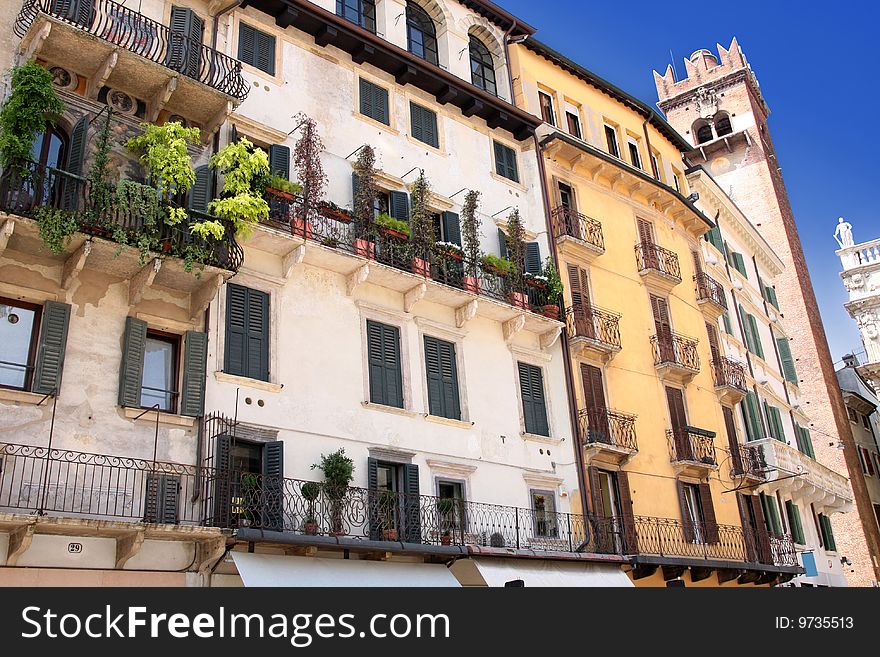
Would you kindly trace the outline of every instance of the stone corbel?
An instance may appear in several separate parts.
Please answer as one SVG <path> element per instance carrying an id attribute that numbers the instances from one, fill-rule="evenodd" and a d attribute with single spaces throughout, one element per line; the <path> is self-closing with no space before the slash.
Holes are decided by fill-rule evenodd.
<path id="1" fill-rule="evenodd" d="M 212 569 L 226 553 L 226 540 L 224 536 L 218 538 L 204 541 L 197 544 L 197 562 L 196 571 L 201 575 L 203 579 L 207 577 Z"/>
<path id="2" fill-rule="evenodd" d="M 86 240 L 75 252 L 68 257 L 63 266 L 61 282 L 61 288 L 65 290 L 69 290 L 72 284 L 84 267 L 92 247 L 92 240 Z"/>
<path id="3" fill-rule="evenodd" d="M 52 27 L 51 23 L 45 22 L 39 30 L 33 36 L 29 42 L 23 40 L 21 45 L 22 61 L 28 61 L 33 59 L 35 54 L 40 51 L 42 45 L 48 37 L 51 31 Z"/>
<path id="4" fill-rule="evenodd" d="M 282 275 L 284 279 L 289 279 L 295 266 L 303 262 L 305 255 L 305 244 L 299 246 L 283 257 L 282 266 Z"/>
<path id="5" fill-rule="evenodd" d="M 212 301 L 223 284 L 224 280 L 222 275 L 217 274 L 198 289 L 191 294 L 190 303 L 190 320 L 195 323 L 199 316 L 203 314 Z"/>
<path id="6" fill-rule="evenodd" d="M 369 264 L 364 264 L 347 276 L 347 292 L 348 296 L 352 296 L 356 288 L 366 280 L 369 273 Z"/>
<path id="7" fill-rule="evenodd" d="M 417 302 L 423 299 L 426 293 L 427 287 L 425 283 L 420 283 L 404 294 L 404 308 L 405 312 L 410 313 Z"/>
<path id="8" fill-rule="evenodd" d="M 233 103 L 230 99 L 223 108 L 212 117 L 204 126 L 201 132 L 202 143 L 207 146 L 214 134 L 233 112 Z"/>
<path id="9" fill-rule="evenodd" d="M 178 76 L 176 75 L 167 80 L 167 82 L 160 88 L 149 102 L 147 108 L 146 117 L 148 121 L 153 122 L 157 120 L 160 113 L 170 100 L 174 92 L 177 88 L 178 82 Z"/>
<path id="10" fill-rule="evenodd" d="M 464 325 L 475 317 L 478 307 L 478 301 L 475 299 L 455 309 L 456 328 L 460 328 L 464 327 Z"/>
<path id="11" fill-rule="evenodd" d="M 114 48 L 98 68 L 95 74 L 89 78 L 86 89 L 86 97 L 93 100 L 97 99 L 99 92 L 103 88 L 116 65 L 118 61 L 118 48 Z"/>
<path id="12" fill-rule="evenodd" d="M 0 256 L 4 252 L 8 244 L 8 242 L 14 231 L 15 223 L 14 219 L 10 217 L 5 221 L 0 229 Z"/>
<path id="13" fill-rule="evenodd" d="M 144 541 L 145 529 L 139 529 L 120 536 L 116 540 L 116 561 L 115 568 L 118 570 L 123 568 L 126 562 L 139 552 Z"/>
<path id="14" fill-rule="evenodd" d="M 10 567 L 15 566 L 20 556 L 30 547 L 34 533 L 36 522 L 35 520 L 17 528 L 9 533 L 8 546 L 5 566 Z"/>
<path id="15" fill-rule="evenodd" d="M 553 347 L 561 335 L 562 326 L 558 326 L 551 330 L 543 333 L 539 336 L 540 346 L 542 350 L 547 350 Z"/>
<path id="16" fill-rule="evenodd" d="M 521 313 L 515 317 L 503 323 L 503 335 L 506 342 L 510 342 L 516 334 L 520 332 L 524 327 L 526 318 L 525 313 Z"/>
<path id="17" fill-rule="evenodd" d="M 129 306 L 136 306 L 142 299 L 144 292 L 153 282 L 162 265 L 162 261 L 158 258 L 154 259 L 133 276 L 130 282 L 129 295 Z"/>

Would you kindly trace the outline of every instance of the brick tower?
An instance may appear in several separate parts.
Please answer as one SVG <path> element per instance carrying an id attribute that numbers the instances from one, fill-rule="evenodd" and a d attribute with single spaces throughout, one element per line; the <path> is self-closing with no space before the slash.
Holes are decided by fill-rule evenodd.
<path id="1" fill-rule="evenodd" d="M 755 225 L 787 267 L 775 286 L 789 327 L 797 327 L 791 338 L 804 408 L 811 422 L 817 460 L 840 473 L 849 473 L 858 513 L 836 514 L 834 524 L 838 554 L 853 561 L 846 571 L 850 586 L 867 586 L 880 578 L 880 538 L 861 470 L 843 399 L 839 389 L 822 321 L 767 121 L 770 112 L 755 75 L 735 38 L 728 50 L 718 45 L 719 56 L 707 50 L 698 50 L 685 62 L 687 77 L 677 82 L 671 65 L 663 75 L 654 72 L 660 107 L 672 125 L 695 146 L 685 157 L 691 166 L 703 165 Z"/>

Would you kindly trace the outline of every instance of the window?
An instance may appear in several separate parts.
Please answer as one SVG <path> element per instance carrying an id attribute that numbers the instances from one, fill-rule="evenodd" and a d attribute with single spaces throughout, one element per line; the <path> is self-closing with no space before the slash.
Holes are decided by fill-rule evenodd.
<path id="1" fill-rule="evenodd" d="M 336 14 L 374 33 L 376 32 L 376 6 L 374 0 L 337 0 L 336 5 Z"/>
<path id="2" fill-rule="evenodd" d="M 704 239 L 711 244 L 722 253 L 724 252 L 724 244 L 721 232 L 720 226 L 716 224 L 712 229 L 704 234 Z"/>
<path id="3" fill-rule="evenodd" d="M 823 514 L 818 514 L 819 524 L 824 546 L 827 551 L 836 551 L 836 544 L 832 526 L 829 517 Z"/>
<path id="4" fill-rule="evenodd" d="M 732 251 L 726 246 L 726 253 L 728 262 L 741 274 L 748 280 L 748 272 L 746 268 L 744 257 L 741 253 Z"/>
<path id="5" fill-rule="evenodd" d="M 618 144 L 616 129 L 606 124 L 604 128 L 608 153 L 615 157 L 619 158 L 620 154 Z"/>
<path id="6" fill-rule="evenodd" d="M 739 309 L 743 324 L 743 332 L 748 350 L 757 356 L 763 359 L 764 355 L 760 334 L 756 318 L 745 311 L 744 307 L 740 304 Z"/>
<path id="7" fill-rule="evenodd" d="M 558 532 L 557 519 L 555 505 L 555 497 L 552 491 L 538 490 L 531 490 L 532 508 L 534 515 L 534 530 L 536 536 L 543 537 L 554 538 L 558 536 Z"/>
<path id="8" fill-rule="evenodd" d="M 864 462 L 864 469 L 867 476 L 873 477 L 875 473 L 874 468 L 869 450 L 865 448 L 860 448 L 863 456 Z"/>
<path id="9" fill-rule="evenodd" d="M 469 45 L 469 49 L 471 68 L 472 83 L 478 87 L 494 95 L 497 95 L 497 90 L 494 65 L 491 54 L 486 46 L 474 36 L 470 36 Z"/>
<path id="10" fill-rule="evenodd" d="M 685 483 L 681 483 L 683 520 L 685 527 L 691 529 L 685 533 L 690 534 L 690 541 L 694 543 L 705 543 L 703 535 L 704 516 L 702 503 L 700 494 L 699 485 Z"/>
<path id="11" fill-rule="evenodd" d="M 464 484 L 458 481 L 437 480 L 437 496 L 442 500 L 448 500 L 448 502 L 442 502 L 437 504 L 441 533 L 451 533 L 461 529 L 464 511 Z"/>
<path id="12" fill-rule="evenodd" d="M 781 536 L 783 531 L 776 499 L 761 492 L 759 496 L 764 516 L 766 527 L 769 533 L 775 536 Z"/>
<path id="13" fill-rule="evenodd" d="M 390 125 L 389 104 L 389 91 L 360 77 L 359 81 L 360 99 L 360 113 L 365 116 L 369 117 L 386 125 Z"/>
<path id="14" fill-rule="evenodd" d="M 495 140 L 494 145 L 494 149 L 496 168 L 496 173 L 501 176 L 515 182 L 519 182 L 516 152 L 515 150 Z"/>
<path id="15" fill-rule="evenodd" d="M 539 91 L 538 93 L 542 118 L 544 121 L 552 126 L 556 126 L 556 120 L 552 97 L 547 93 Z"/>
<path id="16" fill-rule="evenodd" d="M 0 298 L 0 387 L 28 390 L 40 394 L 57 393 L 61 383 L 70 312 L 70 305 L 48 300 L 43 306 Z"/>
<path id="17" fill-rule="evenodd" d="M 275 56 L 276 40 L 275 36 L 268 34 L 245 23 L 239 24 L 238 59 L 244 63 L 259 69 L 274 76 L 275 72 Z"/>
<path id="18" fill-rule="evenodd" d="M 851 422 L 856 423 L 858 422 L 858 413 L 852 408 L 848 408 L 847 410 L 849 418 Z"/>
<path id="19" fill-rule="evenodd" d="M 403 409 L 404 403 L 400 350 L 400 328 L 369 320 L 366 324 L 367 336 L 370 402 Z"/>
<path id="20" fill-rule="evenodd" d="M 628 147 L 630 156 L 630 160 L 633 166 L 637 168 L 642 169 L 642 164 L 640 152 L 638 142 L 632 139 L 628 140 Z"/>
<path id="21" fill-rule="evenodd" d="M 655 153 L 652 152 L 651 155 L 652 173 L 657 180 L 661 180 L 661 169 L 659 164 L 658 157 Z"/>
<path id="22" fill-rule="evenodd" d="M 424 9 L 409 1 L 406 4 L 406 15 L 408 51 L 424 59 L 433 64 L 438 65 L 438 52 L 435 25 Z"/>
<path id="23" fill-rule="evenodd" d="M 798 450 L 811 458 L 815 459 L 815 455 L 809 430 L 805 427 L 801 427 L 799 424 L 795 424 Z"/>
<path id="24" fill-rule="evenodd" d="M 172 413 L 176 411 L 178 372 L 179 337 L 152 331 L 148 331 L 145 345 L 142 382 L 141 389 L 140 406 L 144 408 L 156 407 L 165 412 Z"/>
<path id="25" fill-rule="evenodd" d="M 680 178 L 678 173 L 674 171 L 673 175 L 673 179 L 674 187 L 677 192 L 682 193 L 682 190 Z"/>
<path id="26" fill-rule="evenodd" d="M 741 404 L 748 441 L 755 441 L 763 439 L 765 436 L 764 426 L 762 420 L 757 396 L 754 391 L 749 390 Z"/>
<path id="27" fill-rule="evenodd" d="M 711 125 L 703 119 L 694 124 L 693 130 L 696 137 L 697 144 L 702 144 L 713 140 L 714 137 Z"/>
<path id="28" fill-rule="evenodd" d="M 870 422 L 870 419 L 868 415 L 862 415 L 862 421 L 864 428 L 870 432 L 872 430 Z"/>
<path id="29" fill-rule="evenodd" d="M 769 285 L 764 285 L 763 288 L 764 296 L 765 300 L 777 310 L 779 310 L 779 304 L 778 299 L 775 288 Z"/>
<path id="30" fill-rule="evenodd" d="M 226 308 L 225 362 L 224 371 L 229 374 L 265 381 L 269 381 L 269 295 L 265 292 L 230 283 L 227 285 Z"/>
<path id="31" fill-rule="evenodd" d="M 437 116 L 433 111 L 411 102 L 410 104 L 411 116 L 411 136 L 414 138 L 435 148 L 439 148 L 439 142 Z"/>
<path id="32" fill-rule="evenodd" d="M 765 414 L 769 425 L 770 433 L 771 437 L 782 442 L 786 442 L 785 434 L 780 409 L 771 405 L 764 401 Z"/>
<path id="33" fill-rule="evenodd" d="M 570 111 L 566 111 L 566 117 L 569 133 L 576 138 L 581 139 L 582 135 L 579 116 L 577 114 Z"/>
<path id="34" fill-rule="evenodd" d="M 795 366 L 793 356 L 791 352 L 789 340 L 785 337 L 776 337 L 776 341 L 781 361 L 784 378 L 788 381 L 796 385 L 798 384 L 798 377 Z"/>
<path id="35" fill-rule="evenodd" d="M 520 389 L 523 408 L 525 433 L 546 436 L 550 436 L 548 421 L 542 371 L 540 367 L 525 363 L 519 361 L 518 366 Z"/>
<path id="36" fill-rule="evenodd" d="M 798 544 L 805 544 L 805 540 L 800 513 L 798 506 L 791 501 L 786 501 L 785 503 L 786 513 L 791 531 L 793 541 Z"/>
<path id="37" fill-rule="evenodd" d="M 396 463 L 380 461 L 374 458 L 368 458 L 367 473 L 370 502 L 367 514 L 369 518 L 371 540 L 400 540 L 408 542 L 422 542 L 420 518 L 419 466 L 409 463 Z"/>
<path id="38" fill-rule="evenodd" d="M 60 168 L 64 168 L 66 156 L 68 138 L 66 134 L 57 127 L 47 124 L 45 130 L 41 133 L 37 135 L 32 145 L 31 157 L 33 161 L 45 167 Z"/>
<path id="39" fill-rule="evenodd" d="M 461 420 L 461 414 L 455 344 L 429 336 L 424 336 L 424 342 L 429 410 L 430 415 L 457 420 Z"/>
<path id="40" fill-rule="evenodd" d="M 715 119 L 715 128 L 716 132 L 719 137 L 731 134 L 733 132 L 730 117 L 725 113 L 719 113 Z"/>

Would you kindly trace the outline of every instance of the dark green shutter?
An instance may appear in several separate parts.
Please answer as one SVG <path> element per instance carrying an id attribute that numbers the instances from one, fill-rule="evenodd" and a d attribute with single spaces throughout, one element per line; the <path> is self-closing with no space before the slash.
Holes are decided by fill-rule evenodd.
<path id="1" fill-rule="evenodd" d="M 786 380 L 794 384 L 798 384 L 798 378 L 788 338 L 782 337 L 777 337 L 776 340 L 782 364 L 783 373 Z"/>
<path id="2" fill-rule="evenodd" d="M 229 283 L 227 287 L 225 358 L 224 371 L 230 374 L 266 381 L 269 379 L 269 295 L 264 292 Z"/>
<path id="3" fill-rule="evenodd" d="M 785 502 L 786 512 L 788 519 L 793 541 L 799 544 L 805 544 L 799 509 L 792 501 L 789 500 Z"/>
<path id="4" fill-rule="evenodd" d="M 442 213 L 441 217 L 443 229 L 443 236 L 445 241 L 461 246 L 462 242 L 460 226 L 460 216 L 456 213 L 447 211 Z"/>
<path id="5" fill-rule="evenodd" d="M 130 316 L 126 320 L 120 375 L 118 402 L 121 407 L 139 407 L 141 403 L 141 396 L 145 347 L 147 336 L 147 322 Z"/>
<path id="6" fill-rule="evenodd" d="M 397 327 L 391 326 L 368 320 L 367 327 L 369 380 L 370 378 L 370 402 L 400 408 L 404 407 L 400 353 L 400 332 Z"/>
<path id="7" fill-rule="evenodd" d="M 180 408 L 180 415 L 199 417 L 204 414 L 205 381 L 207 364 L 207 334 L 195 331 L 186 331 L 184 338 L 183 377 Z"/>
<path id="8" fill-rule="evenodd" d="M 368 456 L 367 463 L 368 514 L 369 536 L 371 540 L 382 540 L 383 521 L 380 517 L 379 506 L 378 475 L 378 460 Z"/>
<path id="9" fill-rule="evenodd" d="M 499 245 L 499 254 L 501 258 L 506 259 L 509 257 L 509 250 L 507 240 L 507 235 L 501 228 L 497 228 L 497 233 Z"/>
<path id="10" fill-rule="evenodd" d="M 741 253 L 737 252 L 732 252 L 731 254 L 733 261 L 733 265 L 742 275 L 748 279 L 748 275 L 744 259 Z"/>
<path id="11" fill-rule="evenodd" d="M 83 172 L 89 124 L 87 116 L 82 116 L 75 125 L 70 134 L 67 155 L 64 166 L 65 171 L 75 176 L 81 176 Z M 61 208 L 68 210 L 75 211 L 79 209 L 80 200 L 82 189 L 82 183 L 71 178 L 61 177 Z"/>
<path id="12" fill-rule="evenodd" d="M 419 467 L 414 464 L 403 464 L 403 485 L 404 493 L 403 516 L 404 522 L 403 541 L 411 543 L 421 543 L 421 505 L 419 481 Z"/>
<path id="13" fill-rule="evenodd" d="M 734 335 L 732 327 L 732 324 L 730 319 L 729 312 L 725 312 L 722 316 L 723 323 L 725 332 L 729 335 L 733 336 Z"/>
<path id="14" fill-rule="evenodd" d="M 257 44 L 258 43 L 256 67 L 273 76 L 275 75 L 275 56 L 276 40 L 275 36 L 262 32 L 258 32 Z"/>
<path id="15" fill-rule="evenodd" d="M 549 436 L 549 430 L 542 374 L 541 367 L 519 362 L 518 366 L 520 381 L 520 385 L 526 433 L 537 435 Z"/>
<path id="16" fill-rule="evenodd" d="M 284 462 L 283 451 L 284 443 L 279 441 L 265 443 L 263 451 L 262 514 L 260 526 L 265 529 L 276 531 L 283 531 L 284 489 L 283 468 Z"/>
<path id="17" fill-rule="evenodd" d="M 759 330 L 756 318 L 753 315 L 746 313 L 746 318 L 748 326 L 748 330 L 751 334 L 751 345 L 750 350 L 756 355 L 763 359 L 764 357 L 764 353 Z"/>
<path id="18" fill-rule="evenodd" d="M 244 23 L 240 23 L 238 59 L 271 75 L 275 75 L 275 54 L 276 40 L 275 36 L 266 33 Z"/>
<path id="19" fill-rule="evenodd" d="M 762 440 L 765 436 L 763 426 L 760 416 L 760 412 L 757 397 L 753 391 L 749 391 L 741 404 L 744 416 L 748 440 L 751 441 Z"/>
<path id="20" fill-rule="evenodd" d="M 205 22 L 190 9 L 173 5 L 169 24 L 170 30 L 166 65 L 189 77 L 198 78 L 201 64 L 202 36 Z"/>
<path id="21" fill-rule="evenodd" d="M 203 213 L 207 213 L 209 204 L 213 197 L 213 176 L 210 169 L 206 164 L 195 168 L 195 181 L 189 192 L 189 209 Z"/>
<path id="22" fill-rule="evenodd" d="M 815 459 L 815 455 L 809 430 L 805 427 L 796 424 L 796 431 L 798 443 L 798 447 L 800 451 L 811 458 Z"/>
<path id="23" fill-rule="evenodd" d="M 360 77 L 360 110 L 362 114 L 390 126 L 389 111 L 389 95 L 387 89 L 374 84 Z"/>
<path id="24" fill-rule="evenodd" d="M 539 244 L 536 242 L 526 242 L 525 259 L 525 272 L 537 275 L 541 274 L 542 270 L 542 264 Z"/>
<path id="25" fill-rule="evenodd" d="M 411 114 L 411 134 L 413 138 L 436 148 L 439 148 L 439 143 L 437 123 L 437 116 L 435 112 L 411 102 L 410 104 Z"/>
<path id="26" fill-rule="evenodd" d="M 455 347 L 453 343 L 437 339 L 431 336 L 425 336 L 424 341 L 429 410 L 431 415 L 453 419 L 461 420 L 460 402 Z"/>
<path id="27" fill-rule="evenodd" d="M 516 156 L 516 152 L 512 149 L 496 141 L 495 140 L 494 145 L 496 164 L 496 173 L 501 176 L 519 183 Z"/>
<path id="28" fill-rule="evenodd" d="M 274 144 L 269 147 L 269 163 L 271 173 L 282 177 L 289 180 L 290 174 L 290 164 L 291 152 L 289 147 L 278 144 Z"/>
<path id="29" fill-rule="evenodd" d="M 720 227 L 716 224 L 712 229 L 705 234 L 705 239 L 717 249 L 724 254 L 724 243 L 721 234 Z"/>
<path id="30" fill-rule="evenodd" d="M 215 439 L 214 468 L 208 469 L 206 477 L 213 477 L 213 497 L 210 501 L 213 505 L 213 511 L 214 525 L 218 527 L 227 527 L 230 520 L 230 498 L 232 479 L 230 455 L 231 449 L 231 437 L 226 434 L 219 434 Z"/>
<path id="31" fill-rule="evenodd" d="M 239 26 L 238 59 L 252 66 L 255 66 L 257 48 L 256 39 L 257 30 L 248 24 L 241 22 Z"/>
<path id="32" fill-rule="evenodd" d="M 160 474 L 146 474 L 146 486 L 144 508 L 144 523 L 150 523 L 177 524 L 180 486 L 180 477 L 172 475 Z"/>
<path id="33" fill-rule="evenodd" d="M 763 286 L 764 296 L 767 301 L 775 308 L 779 311 L 779 305 L 778 300 L 775 289 L 768 285 Z"/>
<path id="34" fill-rule="evenodd" d="M 410 217 L 409 202 L 409 198 L 407 192 L 393 191 L 390 194 L 390 215 L 395 219 L 400 221 L 409 222 Z"/>
<path id="35" fill-rule="evenodd" d="M 69 325 L 70 308 L 68 304 L 48 300 L 44 305 L 43 310 L 33 380 L 32 391 L 38 394 L 59 394 L 61 386 Z"/>
<path id="36" fill-rule="evenodd" d="M 760 497 L 768 529 L 772 535 L 778 536 L 783 533 L 777 505 L 775 498 L 761 492 Z"/>

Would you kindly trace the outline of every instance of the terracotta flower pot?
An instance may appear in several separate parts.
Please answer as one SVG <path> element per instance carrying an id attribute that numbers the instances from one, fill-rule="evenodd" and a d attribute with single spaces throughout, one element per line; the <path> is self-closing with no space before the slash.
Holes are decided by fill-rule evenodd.
<path id="1" fill-rule="evenodd" d="M 398 529 L 384 529 L 383 532 L 383 539 L 387 541 L 394 541 L 398 540 Z"/>
<path id="2" fill-rule="evenodd" d="M 293 234 L 309 240 L 313 239 L 313 227 L 311 222 L 300 218 L 294 218 L 292 222 Z"/>
<path id="3" fill-rule="evenodd" d="M 550 319 L 559 319 L 559 309 L 558 305 L 553 304 L 549 304 L 541 307 L 541 314 Z"/>
<path id="4" fill-rule="evenodd" d="M 371 259 L 375 259 L 375 243 L 371 241 L 359 238 L 355 240 L 355 254 L 359 256 Z"/>
<path id="5" fill-rule="evenodd" d="M 402 241 L 406 241 L 408 237 L 405 233 L 391 228 L 385 227 L 380 227 L 382 234 L 386 237 L 388 237 Z"/>
<path id="6" fill-rule="evenodd" d="M 529 305 L 527 296 L 525 293 L 517 292 L 511 292 L 511 302 L 514 306 L 525 309 L 529 308 Z"/>
<path id="7" fill-rule="evenodd" d="M 271 187 L 266 187 L 266 194 L 275 198 L 291 203 L 295 200 L 295 194 L 287 192 Z"/>
<path id="8" fill-rule="evenodd" d="M 316 535 L 318 531 L 318 527 L 317 523 L 313 522 L 306 522 L 303 526 L 304 533 L 308 535 Z"/>
<path id="9" fill-rule="evenodd" d="M 451 544 L 451 539 L 452 539 L 451 535 L 446 534 L 446 535 L 441 536 L 441 545 L 447 546 Z"/>
<path id="10" fill-rule="evenodd" d="M 428 278 L 431 278 L 431 270 L 429 261 L 415 256 L 412 260 L 412 273 Z"/>
<path id="11" fill-rule="evenodd" d="M 338 221 L 342 223 L 351 223 L 352 217 L 348 214 L 344 212 L 337 210 L 329 208 L 320 208 L 320 214 L 330 219 Z"/>
<path id="12" fill-rule="evenodd" d="M 480 294 L 480 287 L 479 282 L 477 278 L 472 276 L 464 276 L 462 286 L 465 291 L 475 294 Z"/>

